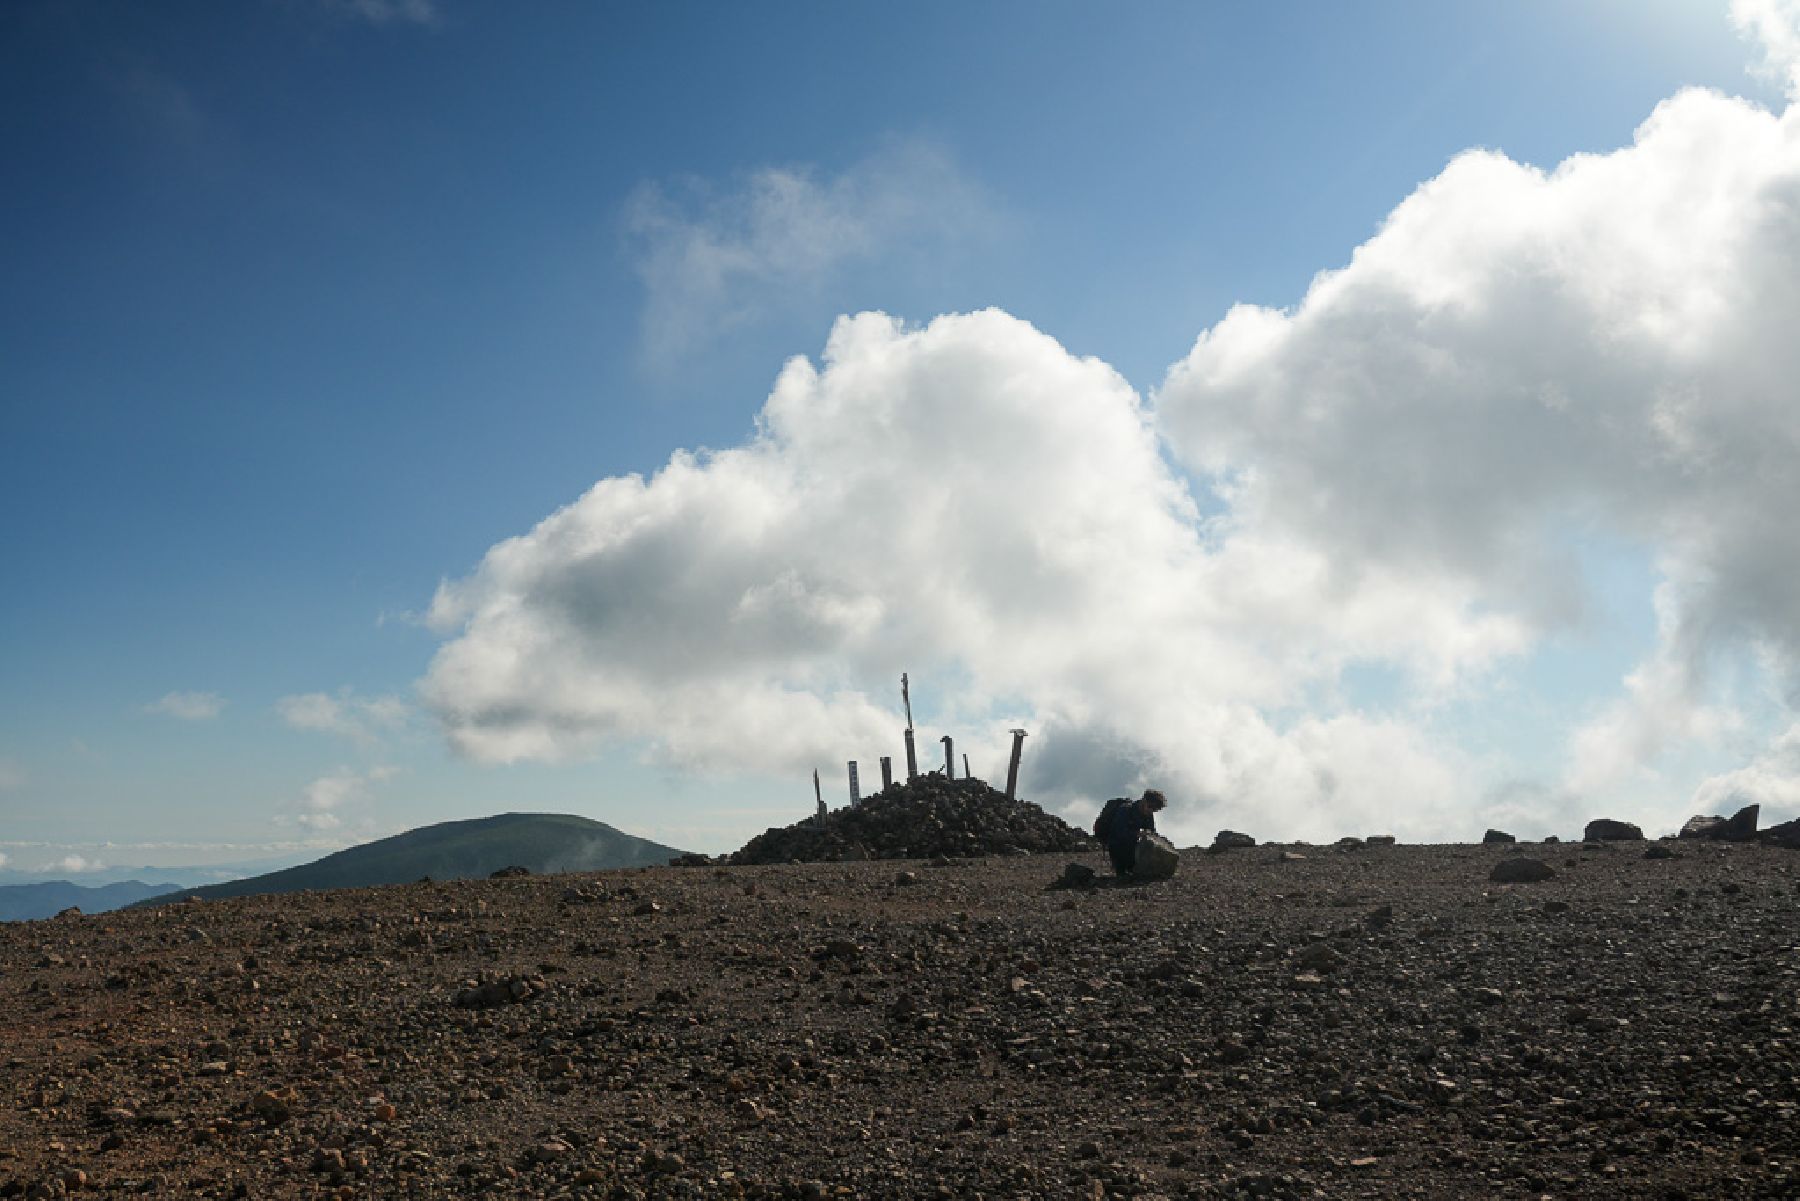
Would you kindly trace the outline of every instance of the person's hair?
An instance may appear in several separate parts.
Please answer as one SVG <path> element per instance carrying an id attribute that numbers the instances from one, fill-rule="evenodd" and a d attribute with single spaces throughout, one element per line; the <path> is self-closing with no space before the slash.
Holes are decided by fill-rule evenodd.
<path id="1" fill-rule="evenodd" d="M 1152 811 L 1159 811 L 1166 806 L 1166 798 L 1160 790 L 1152 789 L 1147 789 L 1141 799 L 1146 802 Z"/>

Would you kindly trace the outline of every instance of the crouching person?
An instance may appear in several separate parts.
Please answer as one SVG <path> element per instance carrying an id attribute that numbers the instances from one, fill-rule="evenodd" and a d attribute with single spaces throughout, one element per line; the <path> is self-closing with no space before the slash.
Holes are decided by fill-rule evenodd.
<path id="1" fill-rule="evenodd" d="M 1136 801 L 1109 802 L 1110 815 L 1104 810 L 1102 815 L 1103 829 L 1095 831 L 1101 836 L 1116 874 L 1121 878 L 1130 877 L 1135 870 L 1138 839 L 1142 831 L 1156 831 L 1155 814 L 1165 807 L 1166 799 L 1159 790 L 1149 789 Z"/>

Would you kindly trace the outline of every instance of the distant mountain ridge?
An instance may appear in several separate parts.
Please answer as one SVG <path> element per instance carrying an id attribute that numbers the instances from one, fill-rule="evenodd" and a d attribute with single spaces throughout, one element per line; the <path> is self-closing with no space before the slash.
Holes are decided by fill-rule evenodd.
<path id="1" fill-rule="evenodd" d="M 0 886 L 0 921 L 36 920 L 53 916 L 73 906 L 88 914 L 107 912 L 179 890 L 181 885 L 173 883 L 148 884 L 134 880 L 95 886 L 86 886 L 60 880 Z"/>
<path id="2" fill-rule="evenodd" d="M 313 862 L 257 876 L 173 892 L 140 903 L 161 904 L 196 897 L 211 899 L 318 889 L 354 888 L 414 882 L 424 877 L 443 880 L 485 877 L 503 868 L 517 866 L 538 874 L 665 864 L 683 851 L 620 831 L 606 824 L 574 815 L 510 813 L 490 817 L 438 823 L 334 853 Z"/>

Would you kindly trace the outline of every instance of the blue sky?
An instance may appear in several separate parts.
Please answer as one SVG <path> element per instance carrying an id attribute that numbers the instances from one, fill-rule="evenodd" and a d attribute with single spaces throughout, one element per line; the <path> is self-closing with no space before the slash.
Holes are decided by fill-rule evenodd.
<path id="1" fill-rule="evenodd" d="M 799 596 L 828 599 L 842 638 L 871 603 L 799 566 L 726 586 L 644 556 L 587 566 L 705 630 L 771 594 L 790 609 L 731 670 L 701 678 L 681 637 L 572 622 L 530 628 L 531 653 L 581 670 L 495 683 L 484 621 L 506 604 L 552 613 L 537 586 L 482 567 L 484 556 L 606 480 L 658 473 L 679 448 L 750 449 L 771 421 L 763 406 L 790 356 L 820 363 L 837 317 L 875 310 L 923 332 L 937 316 L 995 310 L 1053 340 L 1054 351 L 996 323 L 930 344 L 869 333 L 854 354 L 918 356 L 923 375 L 993 352 L 1013 375 L 1092 357 L 1137 398 L 1099 401 L 1111 421 L 1138 403 L 1171 487 L 1188 489 L 1190 548 L 1297 546 L 1321 531 L 1214 489 L 1234 472 L 1320 469 L 1249 417 L 1229 423 L 1241 458 L 1216 461 L 1205 396 L 1168 374 L 1238 304 L 1296 313 L 1318 272 L 1344 268 L 1406 198 L 1471 147 L 1541 168 L 1626 147 L 1660 102 L 1699 86 L 1780 115 L 1785 91 L 1722 5 L 1664 3 L 540 5 L 300 0 L 159 6 L 26 0 L 0 13 L 0 132 L 7 164 L 0 274 L 0 852 L 15 871 L 66 860 L 179 863 L 330 844 L 505 808 L 575 811 L 682 845 L 720 851 L 790 814 L 807 764 L 893 751 L 866 744 L 892 663 L 843 642 L 841 662 L 783 642 Z M 1565 761 L 1571 729 L 1602 723 L 1634 672 L 1665 662 L 1652 596 L 1689 509 L 1649 530 L 1608 501 L 1562 493 L 1530 520 L 1556 526 L 1581 597 L 1527 596 L 1498 576 L 1433 574 L 1465 653 L 1380 635 L 1355 655 L 1317 650 L 1277 688 L 1246 681 L 1164 706 L 1191 724 L 1141 739 L 1088 713 L 1094 667 L 1048 651 L 1006 662 L 902 637 L 927 716 L 985 746 L 1012 720 L 1043 730 L 1039 794 L 1071 809 L 1143 774 L 1178 780 L 1196 838 L 1235 811 L 1281 812 L 1282 759 L 1249 787 L 1212 752 L 1177 763 L 1193 740 L 1224 746 L 1246 722 L 1271 746 L 1314 740 L 1322 762 L 1392 736 L 1437 765 L 1419 783 L 1480 777 L 1465 799 L 1389 812 L 1347 799 L 1343 814 L 1442 837 L 1505 816 L 1549 826 L 1586 801 Z M 1708 661 L 1748 664 L 1688 682 L 1681 734 L 1645 735 L 1659 819 L 1709 781 L 1768 758 L 1786 723 L 1779 637 L 1756 623 Z M 665 503 L 715 528 L 697 497 L 722 491 L 703 457 L 692 489 L 671 480 L 594 518 L 635 522 Z M 995 606 L 989 594 L 944 610 L 1066 642 L 1085 615 Z M 925 479 L 999 548 L 1031 538 L 954 481 Z M 1106 537 L 1164 539 L 1163 491 Z M 1324 834 L 1334 817 L 1315 797 L 1267 836 Z M 1223 655 L 1266 636 L 1230 619 L 1194 636 Z M 662 731 L 770 722 L 754 746 Z M 812 545 L 858 545 L 854 505 L 811 534 Z M 860 405 L 850 349 L 817 393 Z M 784 488 L 845 466 L 817 456 L 780 465 Z M 481 705 L 542 724 L 485 739 Z M 824 445 L 813 417 L 793 417 L 783 446 Z M 482 594 L 429 616 L 442 581 Z M 1622 803 L 1646 776 L 1593 789 Z M 700 636 L 694 655 L 739 655 Z"/>

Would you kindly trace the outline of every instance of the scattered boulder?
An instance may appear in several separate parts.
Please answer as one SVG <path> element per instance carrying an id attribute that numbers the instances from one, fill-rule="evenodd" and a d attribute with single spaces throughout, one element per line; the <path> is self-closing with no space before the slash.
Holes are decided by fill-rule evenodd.
<path id="1" fill-rule="evenodd" d="M 1713 831 L 1711 837 L 1719 841 L 1738 842 L 1746 842 L 1755 840 L 1760 812 L 1760 804 L 1752 804 L 1742 808 Z"/>
<path id="2" fill-rule="evenodd" d="M 1372 846 L 1392 846 L 1396 845 L 1396 836 L 1389 834 L 1380 834 L 1378 835 L 1371 835 L 1366 838 L 1367 845 Z"/>
<path id="3" fill-rule="evenodd" d="M 1490 881 L 1498 883 L 1529 883 L 1547 881 L 1555 878 L 1557 874 L 1554 869 L 1541 860 L 1525 856 L 1518 856 L 1500 860 L 1490 872 Z"/>
<path id="4" fill-rule="evenodd" d="M 1217 834 L 1209 850 L 1216 852 L 1234 849 L 1242 849 L 1254 847 L 1257 843 L 1254 838 L 1246 834 L 1229 830 L 1221 830 Z"/>
<path id="5" fill-rule="evenodd" d="M 1778 846 L 1790 849 L 1800 849 L 1800 818 L 1768 828 L 1757 834 L 1757 840 L 1765 844 Z"/>
<path id="6" fill-rule="evenodd" d="M 710 856 L 700 853 L 685 853 L 669 859 L 668 865 L 672 867 L 685 868 L 706 867 L 715 866 L 715 860 Z"/>
<path id="7" fill-rule="evenodd" d="M 524 866 L 516 865 L 510 865 L 493 871 L 489 875 L 489 879 L 503 879 L 527 877 L 531 875 L 530 870 Z"/>
<path id="8" fill-rule="evenodd" d="M 1652 844 L 1645 850 L 1643 858 L 1652 860 L 1667 859 L 1674 859 L 1680 857 L 1678 853 L 1663 843 L 1658 842 Z"/>
<path id="9" fill-rule="evenodd" d="M 1760 810 L 1760 804 L 1753 804 L 1740 809 L 1729 818 L 1716 815 L 1695 815 L 1686 822 L 1677 836 L 1683 839 L 1698 839 L 1737 842 L 1747 842 L 1756 839 Z"/>
<path id="10" fill-rule="evenodd" d="M 1590 821 L 1584 829 L 1583 842 L 1642 841 L 1644 836 L 1640 828 L 1634 824 L 1617 820 L 1603 818 Z"/>
<path id="11" fill-rule="evenodd" d="M 1094 886 L 1097 874 L 1093 868 L 1083 864 L 1071 862 L 1065 866 L 1062 875 L 1048 886 L 1053 889 L 1089 888 Z"/>
<path id="12" fill-rule="evenodd" d="M 459 990 L 452 999 L 457 1008 L 482 1009 L 525 1002 L 542 995 L 547 987 L 543 978 L 535 975 L 511 975 L 502 978 L 470 985 Z"/>
<path id="13" fill-rule="evenodd" d="M 1172 878 L 1179 865 L 1179 853 L 1169 840 L 1151 831 L 1141 831 L 1138 838 L 1132 879 L 1144 881 L 1158 881 Z"/>
<path id="14" fill-rule="evenodd" d="M 1725 818 L 1718 815 L 1695 815 L 1686 821 L 1676 837 L 1682 839 L 1707 839 L 1713 837 L 1713 831 L 1725 824 Z"/>
<path id="15" fill-rule="evenodd" d="M 1333 972 L 1343 963 L 1343 956 L 1328 944 L 1323 942 L 1313 942 L 1295 952 L 1293 957 L 1296 965 L 1303 970 L 1313 972 Z"/>
<path id="16" fill-rule="evenodd" d="M 1490 827 L 1485 833 L 1481 841 L 1483 845 L 1506 844 L 1513 844 L 1518 841 L 1512 834 Z"/>

